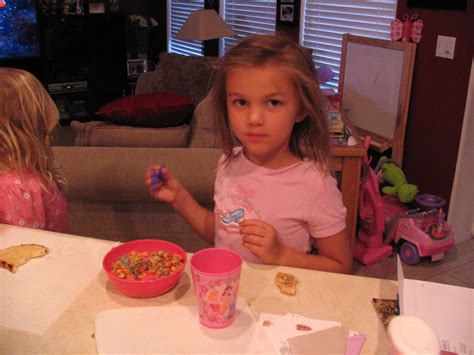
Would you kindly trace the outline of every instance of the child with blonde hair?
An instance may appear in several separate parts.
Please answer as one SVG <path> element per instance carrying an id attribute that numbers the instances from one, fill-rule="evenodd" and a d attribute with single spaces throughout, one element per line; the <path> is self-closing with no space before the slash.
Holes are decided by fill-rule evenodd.
<path id="1" fill-rule="evenodd" d="M 59 114 L 55 104 L 41 83 L 30 73 L 21 69 L 1 67 L 0 72 L 0 223 L 60 232 L 68 232 L 68 212 L 67 203 L 61 190 L 64 185 L 63 179 L 57 175 L 53 166 L 53 155 L 50 143 L 50 134 L 59 121 Z"/>
<path id="2" fill-rule="evenodd" d="M 326 102 L 321 93 L 314 65 L 306 50 L 289 39 L 271 35 L 257 35 L 248 37 L 229 50 L 219 63 L 211 92 L 216 114 L 218 136 L 224 153 L 218 164 L 214 192 L 214 213 L 200 206 L 169 170 L 159 165 L 150 166 L 145 176 L 146 184 L 154 197 L 171 205 L 203 239 L 215 245 L 236 250 L 246 261 L 345 273 L 351 272 L 352 257 L 349 239 L 345 229 L 346 210 L 330 167 L 330 144 L 327 125 Z M 315 246 L 318 252 L 312 255 L 310 246 Z"/>

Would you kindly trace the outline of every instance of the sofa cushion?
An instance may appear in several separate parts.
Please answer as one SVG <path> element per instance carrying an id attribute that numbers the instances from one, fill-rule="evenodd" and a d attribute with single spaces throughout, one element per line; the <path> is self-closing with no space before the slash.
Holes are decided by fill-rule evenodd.
<path id="1" fill-rule="evenodd" d="M 190 97 L 195 104 L 199 103 L 207 94 L 210 86 L 210 77 L 213 69 L 213 65 L 217 58 L 212 57 L 187 56 L 163 52 L 160 54 L 160 58 L 153 73 L 154 75 L 151 85 L 154 92 L 173 92 Z"/>
<path id="2" fill-rule="evenodd" d="M 82 146 L 122 147 L 186 147 L 189 138 L 190 130 L 190 125 L 182 125 L 177 127 L 157 128 L 150 128 L 134 127 L 112 124 L 107 122 L 95 121 L 84 123 L 76 121 L 71 121 L 71 127 L 75 132 L 75 146 Z"/>
<path id="3" fill-rule="evenodd" d="M 194 108 L 194 106 L 190 98 L 176 93 L 145 93 L 143 94 L 131 95 L 116 100 L 107 104 L 97 111 L 96 115 L 117 124 L 141 127 L 166 127 L 179 126 L 189 122 Z"/>
<path id="4" fill-rule="evenodd" d="M 214 119 L 215 112 L 212 106 L 210 94 L 208 95 L 196 106 L 191 121 L 191 132 L 189 144 L 189 147 L 198 148 L 220 148 L 217 138 Z"/>

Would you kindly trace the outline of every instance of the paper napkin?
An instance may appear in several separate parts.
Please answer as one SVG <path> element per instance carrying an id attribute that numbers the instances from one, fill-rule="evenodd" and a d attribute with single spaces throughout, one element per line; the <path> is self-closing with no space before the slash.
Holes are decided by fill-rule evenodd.
<path id="1" fill-rule="evenodd" d="M 0 250 L 14 245 L 34 243 L 44 245 L 49 249 L 49 253 L 44 257 L 31 260 L 20 267 L 16 273 L 12 273 L 5 269 L 0 269 L 0 325 L 8 328 L 44 334 L 60 315 L 101 270 L 103 257 L 116 243 L 88 238 L 74 237 L 62 234 L 45 232 L 19 228 L 15 229 L 2 226 L 0 236 Z"/>
<path id="2" fill-rule="evenodd" d="M 278 315 L 266 313 L 261 313 L 258 323 L 271 343 L 275 352 L 282 355 L 290 355 L 322 353 L 359 354 L 361 348 L 365 340 L 365 336 L 359 334 L 342 328 L 340 322 L 312 319 L 301 315 L 295 314 Z M 326 342 L 330 337 L 330 343 Z"/>

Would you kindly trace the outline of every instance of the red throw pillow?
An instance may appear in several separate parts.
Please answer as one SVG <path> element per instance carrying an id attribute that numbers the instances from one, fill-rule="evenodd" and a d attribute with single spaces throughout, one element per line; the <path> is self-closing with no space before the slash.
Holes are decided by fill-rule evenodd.
<path id="1" fill-rule="evenodd" d="M 147 93 L 128 96 L 114 101 L 102 107 L 95 115 L 117 124 L 144 127 L 166 127 L 179 126 L 189 122 L 195 107 L 190 98 L 174 93 Z"/>

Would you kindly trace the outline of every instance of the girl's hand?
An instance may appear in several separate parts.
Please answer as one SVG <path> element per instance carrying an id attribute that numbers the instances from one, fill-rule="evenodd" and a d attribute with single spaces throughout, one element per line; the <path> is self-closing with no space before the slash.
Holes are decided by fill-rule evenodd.
<path id="1" fill-rule="evenodd" d="M 161 201 L 166 202 L 171 204 L 175 202 L 179 193 L 184 189 L 177 179 L 170 173 L 166 167 L 158 165 L 151 165 L 147 170 L 145 177 L 145 184 L 149 190 L 151 195 L 155 198 Z"/>
<path id="2" fill-rule="evenodd" d="M 253 219 L 249 219 L 240 223 L 240 233 L 243 234 L 243 245 L 261 259 L 264 264 L 280 264 L 280 258 L 284 247 L 279 240 L 275 228 L 271 225 L 261 220 Z"/>

